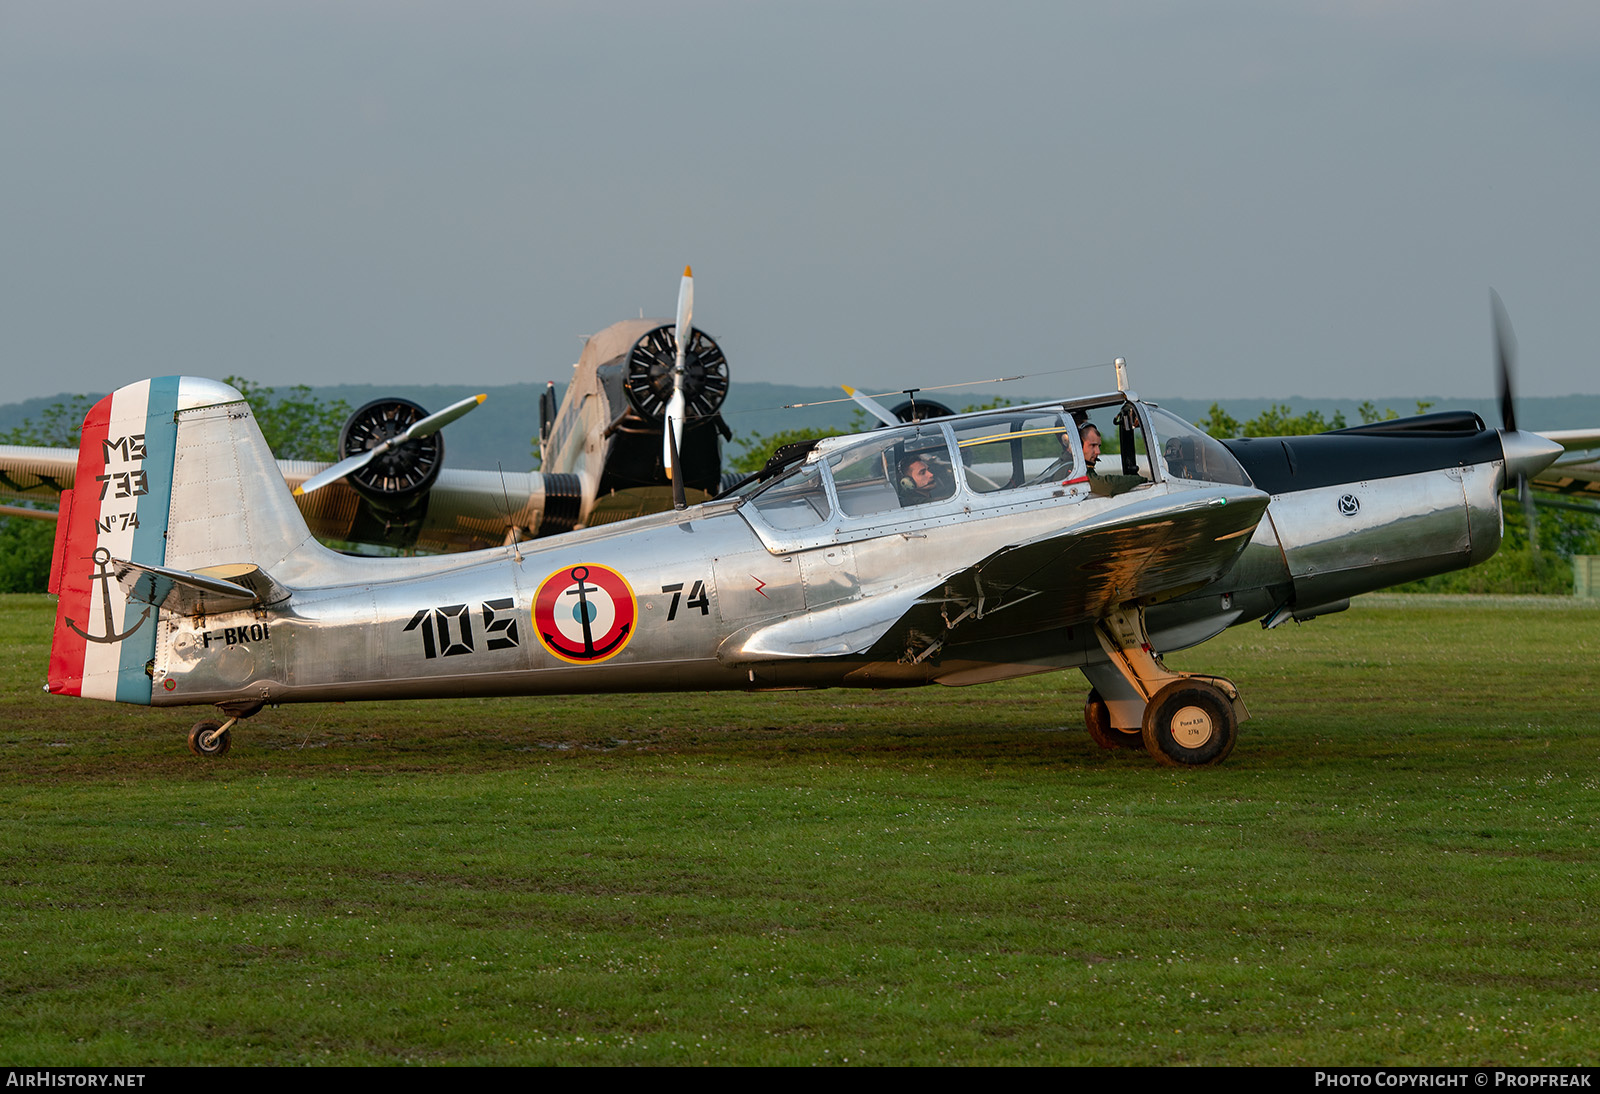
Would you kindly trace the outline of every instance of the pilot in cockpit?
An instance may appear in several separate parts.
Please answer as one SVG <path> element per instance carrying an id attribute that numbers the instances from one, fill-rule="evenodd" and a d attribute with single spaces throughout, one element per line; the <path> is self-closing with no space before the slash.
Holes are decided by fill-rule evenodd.
<path id="1" fill-rule="evenodd" d="M 1143 476 L 1124 474 L 1099 474 L 1094 466 L 1101 453 L 1102 438 L 1098 428 L 1086 420 L 1079 426 L 1083 446 L 1090 489 L 1093 494 L 1101 496 L 1115 496 L 1147 483 Z"/>
<path id="2" fill-rule="evenodd" d="M 901 474 L 897 486 L 898 495 L 902 506 L 911 506 L 949 498 L 954 492 L 954 481 L 942 477 L 934 460 L 926 455 L 915 454 L 906 457 L 901 463 Z"/>

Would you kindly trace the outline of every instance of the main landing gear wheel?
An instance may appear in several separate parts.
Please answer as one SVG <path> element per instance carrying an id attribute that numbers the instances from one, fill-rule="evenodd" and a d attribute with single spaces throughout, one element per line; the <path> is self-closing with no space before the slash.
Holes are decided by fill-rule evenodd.
<path id="1" fill-rule="evenodd" d="M 188 740 L 189 747 L 196 755 L 206 758 L 218 757 L 228 752 L 231 742 L 229 730 L 220 722 L 208 720 L 196 723 L 191 730 Z"/>
<path id="2" fill-rule="evenodd" d="M 1221 762 L 1231 753 L 1237 740 L 1238 722 L 1231 700 L 1218 686 L 1199 680 L 1181 679 L 1167 684 L 1151 698 L 1144 715 L 1142 737 L 1146 749 L 1157 761 L 1174 766 L 1210 766 Z"/>
<path id="3" fill-rule="evenodd" d="M 1110 723 L 1109 709 L 1098 690 L 1091 690 L 1084 705 L 1084 721 L 1090 737 L 1102 749 L 1138 748 L 1143 746 L 1142 733 L 1113 728 Z"/>

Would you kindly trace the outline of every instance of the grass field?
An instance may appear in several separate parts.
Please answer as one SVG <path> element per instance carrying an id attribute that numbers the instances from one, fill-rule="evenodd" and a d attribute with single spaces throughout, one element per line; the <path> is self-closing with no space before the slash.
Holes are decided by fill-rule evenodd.
<path id="1" fill-rule="evenodd" d="M 1085 683 L 1077 673 L 971 689 L 370 704 L 269 709 L 238 729 L 231 755 L 208 763 L 188 754 L 183 735 L 200 712 L 159 712 L 42 695 L 51 607 L 46 597 L 0 597 L 0 646 L 13 668 L 0 699 L 0 1063 L 16 1065 L 234 1063 L 935 1063 L 1594 1064 L 1600 1039 L 1600 610 L 1571 600 L 1367 597 L 1347 613 L 1268 633 L 1246 626 L 1170 662 L 1235 678 L 1254 714 L 1227 764 L 1200 772 L 1160 768 L 1140 753 L 1098 751 L 1080 728 Z"/>

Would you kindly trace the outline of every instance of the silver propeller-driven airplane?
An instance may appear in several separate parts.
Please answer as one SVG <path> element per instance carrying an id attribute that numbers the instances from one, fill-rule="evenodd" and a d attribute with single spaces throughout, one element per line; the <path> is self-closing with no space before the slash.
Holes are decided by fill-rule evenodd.
<path id="1" fill-rule="evenodd" d="M 129 385 L 103 400 L 86 418 L 73 491 L 64 496 L 51 584 L 59 599 L 48 684 L 50 692 L 156 706 L 217 705 L 228 719 L 195 725 L 189 745 L 203 756 L 227 750 L 232 725 L 270 703 L 629 691 L 969 685 L 1077 666 L 1093 685 L 1085 710 L 1089 733 L 1106 748 L 1138 744 L 1166 764 L 1213 765 L 1231 753 L 1245 708 L 1231 681 L 1171 671 L 1161 657 L 1252 619 L 1268 624 L 1340 610 L 1352 595 L 1486 560 L 1501 542 L 1501 489 L 1544 468 L 1561 450 L 1536 434 L 1488 427 L 1473 413 L 1434 414 L 1312 437 L 1219 442 L 1123 388 L 1098 396 L 934 419 L 782 448 L 762 471 L 713 501 L 558 537 L 449 556 L 360 560 L 318 544 L 238 391 L 215 381 L 175 376 Z M 1084 454 L 1100 434 L 1119 443 L 1115 473 L 1101 473 Z"/>
<path id="2" fill-rule="evenodd" d="M 676 321 L 641 319 L 616 323 L 587 340 L 558 411 L 552 383 L 541 401 L 541 472 L 505 472 L 446 468 L 441 428 L 478 406 L 483 396 L 464 400 L 432 415 L 412 401 L 393 397 L 376 400 L 356 409 L 340 433 L 338 464 L 280 460 L 279 472 L 294 493 L 308 527 L 319 539 L 439 552 L 467 551 L 555 534 L 671 508 L 673 471 L 666 443 L 667 422 L 674 423 L 682 478 L 690 497 L 703 501 L 721 488 L 720 440 L 731 435 L 719 412 L 728 388 L 727 361 L 714 339 L 692 326 L 692 273 L 685 268 Z M 76 481 L 77 450 L 0 445 L 0 498 L 53 502 Z M 5 515 L 54 519 L 57 511 L 0 505 Z"/>

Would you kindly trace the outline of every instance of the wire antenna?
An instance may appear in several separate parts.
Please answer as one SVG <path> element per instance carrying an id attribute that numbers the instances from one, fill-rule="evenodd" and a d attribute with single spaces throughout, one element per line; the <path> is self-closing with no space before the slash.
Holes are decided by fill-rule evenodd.
<path id="1" fill-rule="evenodd" d="M 497 467 L 500 476 L 505 507 L 505 513 L 514 559 L 519 565 L 523 560 L 520 551 L 518 536 L 518 527 L 512 516 L 507 487 L 502 463 L 497 460 Z"/>

